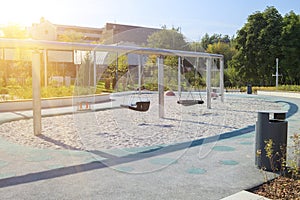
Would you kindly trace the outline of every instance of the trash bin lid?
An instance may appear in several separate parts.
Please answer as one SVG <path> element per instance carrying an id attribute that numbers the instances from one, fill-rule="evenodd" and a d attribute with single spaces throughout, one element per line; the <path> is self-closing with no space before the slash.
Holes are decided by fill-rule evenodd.
<path id="1" fill-rule="evenodd" d="M 260 113 L 276 113 L 280 114 L 287 113 L 287 111 L 277 110 L 261 110 L 257 112 Z"/>

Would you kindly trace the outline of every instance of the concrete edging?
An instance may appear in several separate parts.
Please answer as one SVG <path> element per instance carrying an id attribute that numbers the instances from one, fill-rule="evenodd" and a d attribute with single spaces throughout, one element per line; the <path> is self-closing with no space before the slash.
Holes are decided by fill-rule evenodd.
<path id="1" fill-rule="evenodd" d="M 110 94 L 108 93 L 103 93 L 105 94 L 96 95 L 78 96 L 70 97 L 66 97 L 52 98 L 42 99 L 41 104 L 43 109 L 46 108 L 61 107 L 77 105 L 80 102 L 87 102 L 94 103 L 105 102 L 110 100 Z M 32 104 L 33 104 L 31 99 L 27 99 L 29 100 L 11 101 L 0 102 L 0 112 L 7 112 L 25 110 L 31 110 L 32 108 Z"/>
<path id="2" fill-rule="evenodd" d="M 263 95 L 272 96 L 285 97 L 296 98 L 300 98 L 300 93 L 294 92 L 287 92 L 271 91 L 259 91 L 258 89 L 257 94 L 258 95 Z"/>

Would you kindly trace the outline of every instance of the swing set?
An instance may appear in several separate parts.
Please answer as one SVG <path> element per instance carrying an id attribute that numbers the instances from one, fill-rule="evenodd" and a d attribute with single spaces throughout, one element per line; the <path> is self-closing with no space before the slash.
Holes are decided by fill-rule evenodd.
<path id="1" fill-rule="evenodd" d="M 198 92 L 199 96 L 199 99 L 194 98 L 194 95 L 193 95 L 191 90 L 189 90 L 187 98 L 183 100 L 181 98 L 182 94 L 181 87 L 181 69 L 183 66 L 184 57 L 182 60 L 180 56 L 178 59 L 178 85 L 179 101 L 178 99 L 177 103 L 184 106 L 191 106 L 199 104 L 203 104 L 205 102 L 202 99 L 202 97 L 200 91 Z M 194 72 L 194 76 L 196 79 L 196 66 Z M 194 87 L 195 89 L 195 86 Z"/>
<path id="2" fill-rule="evenodd" d="M 141 86 L 143 70 L 141 54 L 140 56 L 139 54 L 138 59 L 139 64 L 138 67 L 138 100 L 135 100 L 134 96 L 131 96 L 129 103 L 130 104 L 121 104 L 120 106 L 123 108 L 127 108 L 131 110 L 142 112 L 145 112 L 149 110 L 150 106 L 150 100 L 146 99 L 147 100 L 143 100 L 141 97 L 142 93 L 141 94 L 142 86 Z M 126 81 L 126 85 L 128 85 L 128 80 L 131 79 L 132 79 L 130 70 L 128 69 Z"/>
<path id="3" fill-rule="evenodd" d="M 159 118 L 164 118 L 164 69 L 163 63 L 164 59 L 163 56 L 172 56 L 200 58 L 204 58 L 208 60 L 208 63 L 206 67 L 206 72 L 207 101 L 207 108 L 211 108 L 211 85 L 210 72 L 212 65 L 212 59 L 218 59 L 220 62 L 220 93 L 221 101 L 224 102 L 224 72 L 223 74 L 224 66 L 224 59 L 223 55 L 200 52 L 183 51 L 141 47 L 124 46 L 120 45 L 118 46 L 99 44 L 95 44 L 60 42 L 53 41 L 31 40 L 16 39 L 0 38 L 0 49 L 10 48 L 15 49 L 20 48 L 33 50 L 31 56 L 32 68 L 33 108 L 33 117 L 34 135 L 39 135 L 41 132 L 41 100 L 40 96 L 41 88 L 40 78 L 41 64 L 41 55 L 43 54 L 45 74 L 47 73 L 47 56 L 46 52 L 49 50 L 76 51 L 93 51 L 94 53 L 101 52 L 116 52 L 120 53 L 129 52 L 133 52 L 139 55 L 157 55 L 158 79 L 158 101 L 159 107 L 158 114 Z M 137 110 L 147 110 L 145 106 L 141 103 L 136 103 Z M 96 62 L 94 62 L 94 69 L 96 69 Z M 96 77 L 96 73 L 94 73 L 94 77 Z"/>
<path id="4" fill-rule="evenodd" d="M 145 112 L 149 110 L 151 101 L 147 99 L 146 100 L 141 98 L 142 94 L 141 90 L 142 88 L 141 84 L 142 80 L 143 66 L 141 60 L 141 55 L 137 55 L 139 56 L 138 75 L 138 92 L 132 95 L 128 104 L 121 104 L 120 107 L 125 108 L 132 110 L 141 112 Z M 204 104 L 204 99 L 203 101 L 199 87 L 197 92 L 199 96 L 196 98 L 192 90 L 188 90 L 188 94 L 184 99 L 182 98 L 181 81 L 181 69 L 184 65 L 183 66 L 184 57 L 178 56 L 178 92 L 179 98 L 176 103 L 183 106 L 191 106 Z M 207 102 L 208 108 L 210 108 L 211 102 L 211 76 L 212 58 L 208 59 L 207 60 L 206 74 L 207 86 Z M 161 76 L 163 67 L 158 64 L 159 71 L 159 84 L 161 92 L 159 92 L 160 96 L 160 104 L 164 103 L 161 101 L 164 87 L 163 87 L 163 76 Z M 127 77 L 127 82 L 131 77 L 130 70 L 128 70 Z M 194 66 L 194 76 L 196 79 L 196 66 Z M 221 89 L 222 87 L 222 81 L 220 81 Z M 194 90 L 197 86 L 193 86 Z M 133 97 L 137 95 L 137 98 Z M 221 97 L 221 102 L 223 99 Z M 158 59 L 159 60 L 162 58 Z M 164 111 L 159 111 L 162 112 Z"/>

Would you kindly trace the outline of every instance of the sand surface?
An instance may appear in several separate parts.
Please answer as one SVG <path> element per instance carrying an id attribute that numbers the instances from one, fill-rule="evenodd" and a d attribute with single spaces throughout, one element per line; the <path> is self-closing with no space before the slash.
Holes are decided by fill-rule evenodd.
<path id="1" fill-rule="evenodd" d="M 86 149 L 84 150 L 142 147 L 157 145 L 165 145 L 193 140 L 216 135 L 254 125 L 257 119 L 257 110 L 281 110 L 283 105 L 258 98 L 247 98 L 236 96 L 226 96 L 224 104 L 218 99 L 212 101 L 212 108 L 207 110 L 206 105 L 182 106 L 176 103 L 177 97 L 165 97 L 165 101 L 164 118 L 158 118 L 158 107 L 157 95 L 149 95 L 147 98 L 152 102 L 149 111 L 145 112 L 138 112 L 122 108 L 99 111 L 83 112 L 75 112 L 71 115 L 65 115 L 50 117 L 46 117 L 42 119 L 42 135 L 37 137 L 33 135 L 33 124 L 32 119 L 14 121 L 0 125 L 0 137 L 17 144 L 25 145 L 39 148 L 62 149 Z M 120 97 L 111 103 L 112 108 L 118 105 L 129 100 L 124 97 Z"/>

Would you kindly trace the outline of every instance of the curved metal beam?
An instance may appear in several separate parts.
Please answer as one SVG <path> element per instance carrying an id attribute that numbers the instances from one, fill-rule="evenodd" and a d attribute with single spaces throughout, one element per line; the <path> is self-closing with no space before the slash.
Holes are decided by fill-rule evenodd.
<path id="1" fill-rule="evenodd" d="M 18 48 L 37 49 L 42 50 L 46 49 L 50 50 L 68 50 L 97 51 L 101 51 L 125 53 L 131 52 L 130 53 L 154 55 L 163 56 L 171 56 L 192 57 L 215 58 L 219 59 L 223 58 L 223 55 L 217 54 L 213 54 L 202 52 L 183 51 L 179 50 L 160 49 L 156 48 L 139 47 L 125 46 L 118 45 L 118 46 L 113 45 L 93 44 L 82 43 L 64 42 L 51 41 L 41 40 L 36 40 L 26 39 L 28 40 L 20 39 L 8 39 L 0 38 L 0 48 Z"/>

